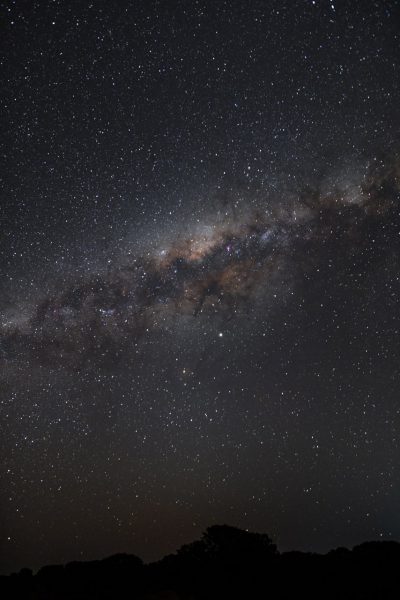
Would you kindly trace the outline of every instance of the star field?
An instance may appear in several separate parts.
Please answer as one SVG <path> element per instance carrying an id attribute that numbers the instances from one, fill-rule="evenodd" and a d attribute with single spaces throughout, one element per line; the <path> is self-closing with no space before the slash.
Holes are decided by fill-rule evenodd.
<path id="1" fill-rule="evenodd" d="M 1 126 L 0 147 L 2 181 L 0 257 L 0 417 L 1 421 L 0 548 L 1 572 L 128 551 L 153 561 L 195 537 L 211 523 L 224 523 L 269 533 L 282 549 L 323 550 L 373 539 L 400 539 L 399 390 L 400 274 L 399 8 L 396 2 L 261 1 L 69 2 L 47 0 L 37 3 L 3 1 Z"/>

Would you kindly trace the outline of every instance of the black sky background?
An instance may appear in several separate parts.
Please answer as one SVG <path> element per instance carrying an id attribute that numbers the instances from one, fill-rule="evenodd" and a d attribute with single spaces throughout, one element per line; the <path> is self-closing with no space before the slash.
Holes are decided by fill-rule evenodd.
<path id="1" fill-rule="evenodd" d="M 281 549 L 325 550 L 370 539 L 399 539 L 400 474 L 399 469 L 399 193 L 399 6 L 397 2 L 293 1 L 68 1 L 1 2 L 1 71 L 0 404 L 1 414 L 0 551 L 2 572 L 126 551 L 151 561 L 199 536 L 204 527 L 217 522 L 269 533 Z"/>

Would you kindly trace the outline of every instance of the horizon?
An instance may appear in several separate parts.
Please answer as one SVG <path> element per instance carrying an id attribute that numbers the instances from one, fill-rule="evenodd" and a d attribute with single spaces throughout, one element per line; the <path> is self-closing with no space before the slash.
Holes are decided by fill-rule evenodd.
<path id="1" fill-rule="evenodd" d="M 139 553 L 124 551 L 118 552 L 105 556 L 99 557 L 71 559 L 61 563 L 55 562 L 31 568 L 31 565 L 25 565 L 18 569 L 10 573 L 4 573 L 0 572 L 0 576 L 10 576 L 14 574 L 18 574 L 21 570 L 27 569 L 32 571 L 34 576 L 44 567 L 53 566 L 64 566 L 74 563 L 83 563 L 100 562 L 119 555 L 123 556 L 139 558 L 142 562 L 143 566 L 155 564 L 170 556 L 177 556 L 183 547 L 201 539 L 207 529 L 211 527 L 221 525 L 215 524 L 203 530 L 202 534 L 194 539 L 188 540 L 173 551 L 167 553 L 160 557 L 148 560 L 144 560 Z M 276 551 L 278 555 L 294 553 L 309 554 L 320 556 L 327 556 L 328 554 L 337 550 L 347 550 L 351 552 L 360 547 L 365 545 L 379 543 L 391 543 L 400 545 L 400 540 L 388 539 L 382 539 L 384 538 L 365 540 L 351 546 L 340 545 L 325 550 L 317 551 L 311 549 L 299 548 L 291 548 L 281 549 L 274 539 L 270 538 L 272 543 L 276 546 Z M 240 530 L 246 533 L 253 533 L 260 534 L 260 532 L 256 532 L 245 530 L 226 524 L 222 524 L 222 526 Z"/>

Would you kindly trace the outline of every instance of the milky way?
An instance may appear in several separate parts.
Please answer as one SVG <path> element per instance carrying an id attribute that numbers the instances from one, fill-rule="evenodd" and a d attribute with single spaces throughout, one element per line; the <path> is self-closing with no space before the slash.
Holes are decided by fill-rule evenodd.
<path id="1" fill-rule="evenodd" d="M 388 223 L 393 230 L 398 214 L 398 198 L 400 171 L 398 157 L 387 157 L 385 161 L 369 162 L 362 180 L 349 189 L 339 181 L 336 188 L 324 192 L 317 188 L 306 188 L 299 193 L 297 202 L 289 207 L 284 198 L 280 205 L 288 207 L 275 212 L 268 204 L 245 216 L 227 214 L 223 222 L 208 228 L 207 234 L 181 237 L 166 248 L 111 264 L 102 273 L 90 274 L 69 282 L 60 290 L 40 300 L 22 325 L 4 315 L 1 336 L 2 361 L 35 360 L 44 364 L 80 367 L 98 361 L 115 361 L 150 330 L 170 327 L 175 318 L 181 316 L 233 319 L 261 301 L 265 311 L 280 278 L 290 273 L 290 279 L 301 280 L 335 234 L 335 245 L 350 256 L 356 255 L 383 233 L 389 236 Z M 390 253 L 395 250 L 391 242 Z"/>

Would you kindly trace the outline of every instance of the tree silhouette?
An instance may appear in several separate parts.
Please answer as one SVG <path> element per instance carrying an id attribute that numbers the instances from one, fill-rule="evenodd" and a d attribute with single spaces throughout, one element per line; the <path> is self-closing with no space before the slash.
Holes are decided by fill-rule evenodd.
<path id="1" fill-rule="evenodd" d="M 396 542 L 368 542 L 358 545 L 352 550 L 338 548 L 323 555 L 296 551 L 279 553 L 268 535 L 249 532 L 226 525 L 214 525 L 206 529 L 201 539 L 182 547 L 177 552 L 155 563 L 145 565 L 135 555 L 119 554 L 100 560 L 45 566 L 35 576 L 28 568 L 7 577 L 0 577 L 0 597 L 5 599 L 46 600 L 218 600 L 237 598 L 278 598 L 282 600 L 305 597 L 309 600 L 397 600 L 400 596 L 400 580 L 398 575 L 400 562 L 400 544 Z"/>

